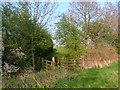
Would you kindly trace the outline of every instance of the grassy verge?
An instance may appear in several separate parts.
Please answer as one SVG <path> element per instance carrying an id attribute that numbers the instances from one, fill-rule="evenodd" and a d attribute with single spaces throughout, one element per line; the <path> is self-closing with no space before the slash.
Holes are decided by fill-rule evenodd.
<path id="1" fill-rule="evenodd" d="M 115 62 L 113 64 L 107 67 L 101 68 L 91 68 L 93 69 L 84 70 L 78 71 L 80 70 L 76 70 L 72 71 L 74 70 L 67 72 L 69 73 L 67 77 L 60 79 L 56 82 L 54 82 L 54 86 L 52 87 L 59 88 L 63 88 L 61 87 L 66 88 L 111 88 L 118 87 L 118 64 L 119 63 Z"/>
<path id="2" fill-rule="evenodd" d="M 35 73 L 27 74 L 29 73 L 27 73 L 22 76 L 15 77 L 11 78 L 3 77 L 2 85 L 5 89 L 6 87 L 9 88 L 36 88 L 54 88 L 52 87 L 57 88 L 111 88 L 118 87 L 118 64 L 119 63 L 115 62 L 109 66 L 102 68 L 95 68 L 84 70 L 66 70 L 62 68 L 62 69 L 59 68 L 54 71 L 43 71 Z"/>

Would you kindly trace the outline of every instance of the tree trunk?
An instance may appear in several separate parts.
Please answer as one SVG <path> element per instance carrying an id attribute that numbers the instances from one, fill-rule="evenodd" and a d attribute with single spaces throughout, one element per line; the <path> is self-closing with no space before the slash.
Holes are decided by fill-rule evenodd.
<path id="1" fill-rule="evenodd" d="M 34 72 L 35 66 L 35 60 L 34 55 L 34 51 L 32 49 L 32 60 L 33 70 Z"/>

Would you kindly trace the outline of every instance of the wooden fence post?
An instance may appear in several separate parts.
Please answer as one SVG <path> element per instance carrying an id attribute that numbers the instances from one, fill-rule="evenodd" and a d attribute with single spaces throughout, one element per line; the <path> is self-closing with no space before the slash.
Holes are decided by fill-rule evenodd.
<path id="1" fill-rule="evenodd" d="M 51 65 L 53 70 L 55 70 L 55 57 L 52 57 L 52 61 Z"/>

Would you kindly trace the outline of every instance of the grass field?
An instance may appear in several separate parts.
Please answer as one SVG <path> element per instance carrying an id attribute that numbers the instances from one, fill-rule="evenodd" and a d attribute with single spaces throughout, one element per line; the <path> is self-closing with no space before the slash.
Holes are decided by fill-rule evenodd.
<path id="1" fill-rule="evenodd" d="M 67 56 L 69 51 L 63 46 L 58 46 L 60 47 L 56 46 L 54 48 L 54 54 L 53 52 L 54 56 L 60 57 L 63 56 Z"/>
<path id="2" fill-rule="evenodd" d="M 118 64 L 119 63 L 115 62 L 113 64 L 107 67 L 101 68 L 94 68 L 86 70 L 80 70 L 82 71 L 76 70 L 69 71 L 69 73 L 67 77 L 60 79 L 58 81 L 54 83 L 54 87 L 57 88 L 63 88 L 61 87 L 66 88 L 111 88 L 118 87 Z"/>
<path id="3" fill-rule="evenodd" d="M 33 73 L 29 74 L 26 74 L 22 77 L 17 77 L 9 78 L 3 77 L 3 81 L 2 84 L 4 88 L 6 87 L 11 88 L 9 87 L 20 88 L 36 88 L 34 87 L 41 88 L 59 88 L 113 88 L 118 87 L 118 62 L 115 62 L 109 66 L 102 68 L 95 68 L 84 70 L 64 70 L 58 69 L 54 71 L 44 71 L 38 72 L 34 74 Z"/>

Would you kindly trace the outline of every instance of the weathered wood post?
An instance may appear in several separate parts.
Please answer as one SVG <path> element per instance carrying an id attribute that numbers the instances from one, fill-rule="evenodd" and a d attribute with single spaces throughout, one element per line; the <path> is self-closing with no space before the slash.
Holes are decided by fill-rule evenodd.
<path id="1" fill-rule="evenodd" d="M 52 57 L 52 61 L 51 66 L 52 66 L 52 70 L 55 70 L 55 57 Z"/>

